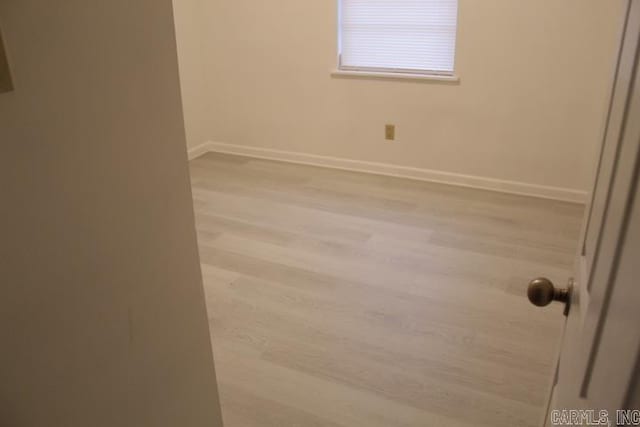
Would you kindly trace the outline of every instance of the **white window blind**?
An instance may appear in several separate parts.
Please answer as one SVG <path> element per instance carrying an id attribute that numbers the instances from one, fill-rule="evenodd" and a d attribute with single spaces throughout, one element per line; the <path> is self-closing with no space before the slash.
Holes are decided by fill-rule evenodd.
<path id="1" fill-rule="evenodd" d="M 378 71 L 451 75 L 454 69 L 458 0 L 340 0 L 340 32 L 339 36 L 340 52 L 340 68 L 346 70 Z"/>

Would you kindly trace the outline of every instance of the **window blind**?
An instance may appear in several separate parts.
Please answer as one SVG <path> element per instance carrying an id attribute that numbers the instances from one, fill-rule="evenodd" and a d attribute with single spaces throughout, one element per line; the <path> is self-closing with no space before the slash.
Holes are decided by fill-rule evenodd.
<path id="1" fill-rule="evenodd" d="M 453 74 L 454 66 L 457 19 L 457 0 L 340 0 L 339 21 L 340 69 L 357 70 L 441 74 L 448 75 Z"/>

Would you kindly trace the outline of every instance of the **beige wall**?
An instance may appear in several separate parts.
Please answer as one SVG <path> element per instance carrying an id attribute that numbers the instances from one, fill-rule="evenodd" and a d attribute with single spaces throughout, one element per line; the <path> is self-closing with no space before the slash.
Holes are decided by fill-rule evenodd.
<path id="1" fill-rule="evenodd" d="M 207 41 L 206 33 L 205 0 L 173 0 L 175 25 L 178 48 L 179 67 L 187 142 L 187 147 L 193 147 L 209 139 L 211 135 L 207 113 L 209 111 L 210 97 L 208 88 L 210 83 L 207 79 L 205 66 L 206 62 L 205 57 L 206 51 L 203 44 Z"/>
<path id="2" fill-rule="evenodd" d="M 221 142 L 400 165 L 584 191 L 589 186 L 595 148 L 599 141 L 607 91 L 612 68 L 622 0 L 460 0 L 457 70 L 462 82 L 458 85 L 426 82 L 339 79 L 328 74 L 336 65 L 336 0 L 305 2 L 305 1 L 208 0 L 206 65 L 211 103 L 208 114 L 210 139 Z M 388 143 L 383 140 L 384 123 L 397 124 L 397 143 Z"/>
<path id="3" fill-rule="evenodd" d="M 128 426 L 204 427 L 221 425 L 204 299 L 199 266 L 187 167 L 171 0 L 64 0 L 0 1 L 0 23 L 13 72 L 15 91 L 0 95 L 0 276 L 3 280 L 0 306 L 0 425 L 9 427 Z"/>

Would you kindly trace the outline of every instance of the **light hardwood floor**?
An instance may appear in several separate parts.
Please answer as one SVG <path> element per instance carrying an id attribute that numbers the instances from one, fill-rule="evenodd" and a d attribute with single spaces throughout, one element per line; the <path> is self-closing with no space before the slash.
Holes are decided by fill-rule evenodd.
<path id="1" fill-rule="evenodd" d="M 560 305 L 543 309 L 533 308 L 524 296 L 528 280 L 541 274 L 563 285 L 570 275 L 583 209 L 578 205 L 372 175 L 210 153 L 190 162 L 201 258 L 225 427 L 341 426 L 346 427 L 504 426 L 511 427 L 539 425 L 563 318 Z"/>

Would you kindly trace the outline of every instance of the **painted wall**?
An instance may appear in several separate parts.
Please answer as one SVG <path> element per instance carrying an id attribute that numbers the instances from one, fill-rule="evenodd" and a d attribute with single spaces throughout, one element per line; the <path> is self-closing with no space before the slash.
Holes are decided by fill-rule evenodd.
<path id="1" fill-rule="evenodd" d="M 415 167 L 583 191 L 589 187 L 595 152 L 599 141 L 619 29 L 622 1 L 586 0 L 460 0 L 456 71 L 461 79 L 459 86 L 441 83 L 333 78 L 329 74 L 336 64 L 336 0 L 308 2 L 293 0 L 266 2 L 251 0 L 209 0 L 206 40 L 208 93 L 212 102 L 208 113 L 211 141 Z M 397 124 L 397 143 L 383 141 L 385 123 Z"/>
<path id="2" fill-rule="evenodd" d="M 0 22 L 14 78 L 15 91 L 0 95 L 0 276 L 3 280 L 0 301 L 0 425 L 9 427 L 126 426 L 183 427 L 221 426 L 204 295 L 201 281 L 187 166 L 171 0 L 64 0 L 0 1 Z"/>
<path id="3" fill-rule="evenodd" d="M 173 0 L 174 8 L 175 28 L 178 47 L 179 69 L 181 85 L 181 90 L 187 141 L 187 146 L 195 146 L 209 139 L 211 135 L 207 112 L 209 111 L 210 97 L 208 88 L 209 84 L 206 74 L 206 50 L 203 43 L 207 42 L 206 31 L 207 26 L 205 12 L 205 0 Z"/>

